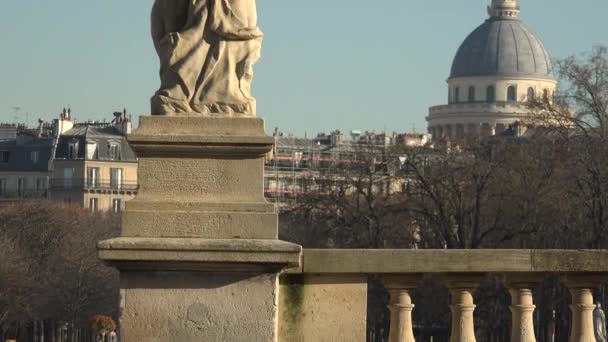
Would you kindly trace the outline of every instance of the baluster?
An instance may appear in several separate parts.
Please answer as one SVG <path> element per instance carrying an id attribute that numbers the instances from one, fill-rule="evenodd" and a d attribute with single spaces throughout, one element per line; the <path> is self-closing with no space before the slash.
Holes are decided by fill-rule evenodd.
<path id="1" fill-rule="evenodd" d="M 597 287 L 601 282 L 600 278 L 592 274 L 586 275 L 566 275 L 563 280 L 570 292 L 572 299 L 570 307 L 572 314 L 572 318 L 570 334 L 570 342 L 596 342 L 593 323 L 593 311 L 595 307 L 593 300 L 593 289 Z"/>
<path id="2" fill-rule="evenodd" d="M 533 300 L 533 290 L 541 279 L 539 275 L 531 274 L 510 274 L 505 276 L 505 281 L 511 295 L 512 305 L 509 307 L 512 313 L 512 323 L 511 342 L 536 342 L 534 327 L 533 313 L 536 307 Z"/>
<path id="3" fill-rule="evenodd" d="M 476 306 L 474 304 L 473 294 L 475 290 L 479 285 L 482 275 L 474 274 L 465 274 L 461 275 L 451 274 L 446 277 L 446 284 L 450 291 L 452 300 L 451 310 L 452 314 L 451 333 L 450 342 L 476 342 L 474 326 L 474 310 Z"/>
<path id="4" fill-rule="evenodd" d="M 391 314 L 389 342 L 415 342 L 413 331 L 412 312 L 415 306 L 412 302 L 411 295 L 411 291 L 415 289 L 419 283 L 422 277 L 421 275 L 405 275 L 403 276 L 388 276 L 384 277 L 383 282 L 390 295 L 389 309 Z"/>

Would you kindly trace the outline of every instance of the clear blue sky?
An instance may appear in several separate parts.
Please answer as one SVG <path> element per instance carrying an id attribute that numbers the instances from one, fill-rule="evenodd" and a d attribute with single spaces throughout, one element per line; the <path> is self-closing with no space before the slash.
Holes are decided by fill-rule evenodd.
<path id="1" fill-rule="evenodd" d="M 258 0 L 260 23 L 266 35 L 262 61 L 257 65 L 253 91 L 258 100 L 258 114 L 265 118 L 268 132 L 278 125 L 282 131 L 303 135 L 338 128 L 345 130 L 364 129 L 410 131 L 414 124 L 419 131 L 426 129 L 425 118 L 428 106 L 444 103 L 447 95 L 445 82 L 454 55 L 463 38 L 486 18 L 485 6 L 489 0 L 450 1 L 446 0 Z M 13 122 L 13 106 L 21 106 L 22 122 L 28 112 L 30 124 L 38 118 L 51 119 L 65 106 L 70 105 L 78 120 L 110 118 L 112 112 L 126 107 L 134 115 L 148 113 L 148 99 L 158 86 L 157 59 L 149 37 L 149 16 L 152 0 L 2 0 L 0 6 L 0 121 Z M 522 17 L 529 27 L 541 37 L 553 58 L 561 58 L 574 53 L 589 51 L 594 44 L 608 44 L 608 0 L 521 0 Z"/>

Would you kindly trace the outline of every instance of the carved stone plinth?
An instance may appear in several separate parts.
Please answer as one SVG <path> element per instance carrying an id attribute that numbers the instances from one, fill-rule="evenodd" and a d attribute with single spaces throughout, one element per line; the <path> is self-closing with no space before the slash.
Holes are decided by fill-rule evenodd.
<path id="1" fill-rule="evenodd" d="M 272 149 L 274 140 L 265 134 L 263 120 L 256 118 L 193 116 L 174 117 L 142 117 L 139 128 L 127 138 L 139 159 L 139 193 L 135 199 L 127 203 L 123 216 L 121 237 L 99 243 L 99 257 L 121 270 L 121 313 L 120 322 L 122 342 L 196 341 L 276 341 L 277 321 L 278 274 L 283 268 L 298 266 L 302 247 L 278 240 L 277 215 L 273 205 L 266 202 L 263 195 L 263 169 L 266 156 Z"/>

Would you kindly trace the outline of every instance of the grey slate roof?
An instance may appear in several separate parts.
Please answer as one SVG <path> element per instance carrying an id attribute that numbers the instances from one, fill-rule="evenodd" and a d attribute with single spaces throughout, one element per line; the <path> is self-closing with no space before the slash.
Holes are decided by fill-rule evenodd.
<path id="1" fill-rule="evenodd" d="M 507 76 L 530 77 L 553 80 L 552 67 L 549 55 L 539 38 L 527 29 L 523 22 L 517 19 L 490 18 L 472 32 L 461 45 L 453 61 L 450 78 L 460 77 L 502 75 Z"/>
<path id="2" fill-rule="evenodd" d="M 77 140 L 79 145 L 78 152 L 78 159 L 85 159 L 86 148 L 85 147 L 87 142 L 95 142 L 97 145 L 97 156 L 96 160 L 110 160 L 109 151 L 108 146 L 110 142 L 120 144 L 120 157 L 119 161 L 135 162 L 137 159 L 133 151 L 130 147 L 125 137 L 114 127 L 110 124 L 78 124 L 60 136 L 55 157 L 57 159 L 69 159 L 69 143 Z"/>
<path id="3" fill-rule="evenodd" d="M 49 162 L 52 152 L 53 140 L 50 138 L 32 138 L 31 140 L 18 144 L 16 140 L 9 140 L 0 142 L 0 151 L 9 152 L 9 160 L 5 163 L 0 163 L 0 171 L 44 172 L 49 171 Z M 37 162 L 32 161 L 31 156 L 31 152 L 38 152 L 38 158 Z"/>

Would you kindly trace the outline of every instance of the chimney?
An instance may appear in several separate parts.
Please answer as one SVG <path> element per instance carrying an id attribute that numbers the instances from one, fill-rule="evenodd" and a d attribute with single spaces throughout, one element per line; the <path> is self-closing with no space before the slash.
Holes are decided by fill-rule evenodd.
<path id="1" fill-rule="evenodd" d="M 62 135 L 66 132 L 73 128 L 74 124 L 71 119 L 71 109 L 66 110 L 65 107 L 60 115 L 60 119 L 58 120 L 54 120 L 54 132 L 56 136 L 58 136 Z"/>
<path id="2" fill-rule="evenodd" d="M 125 112 L 125 118 L 122 125 L 123 125 L 123 130 L 122 128 L 123 135 L 126 135 L 131 134 L 132 130 L 132 125 L 131 116 L 127 117 Z"/>
<path id="3" fill-rule="evenodd" d="M 132 130 L 132 124 L 130 119 L 131 118 L 127 116 L 127 112 L 126 108 L 121 112 L 113 112 L 114 118 L 112 122 L 114 126 L 121 134 L 126 135 L 130 134 Z"/>

